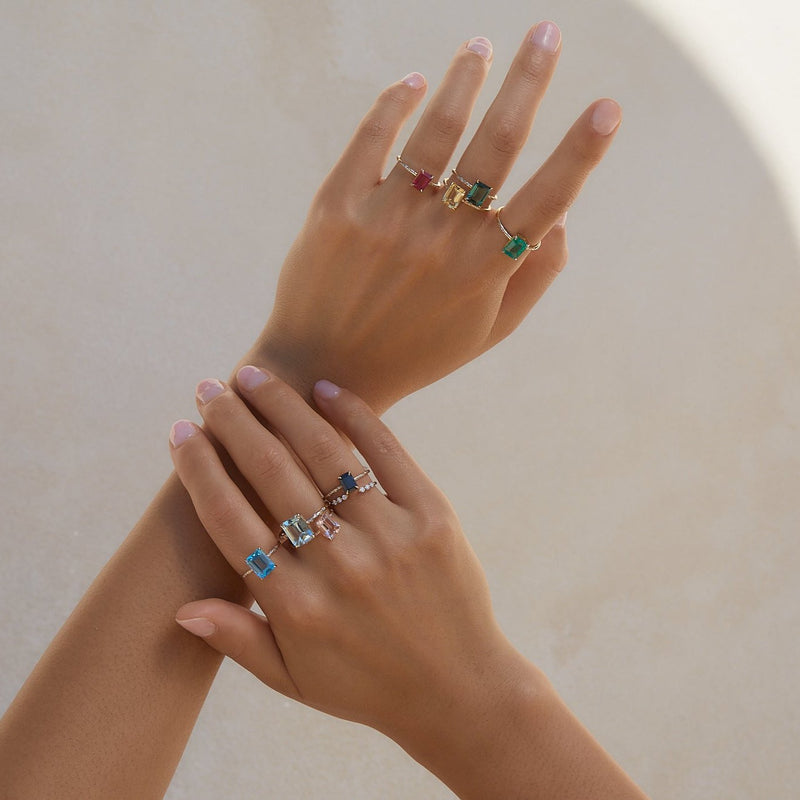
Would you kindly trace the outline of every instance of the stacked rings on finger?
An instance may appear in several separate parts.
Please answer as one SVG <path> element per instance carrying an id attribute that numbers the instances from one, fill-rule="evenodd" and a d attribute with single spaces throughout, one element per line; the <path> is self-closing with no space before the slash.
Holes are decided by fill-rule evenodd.
<path id="1" fill-rule="evenodd" d="M 333 539 L 340 529 L 340 523 L 335 519 L 329 506 L 325 505 L 307 519 L 297 514 L 281 523 L 281 533 L 276 544 L 266 553 L 260 546 L 244 559 L 250 568 L 240 577 L 245 578 L 252 573 L 263 581 L 276 567 L 276 562 L 271 558 L 284 542 L 289 542 L 295 549 L 303 546 L 320 534 L 329 540 Z"/>
<path id="2" fill-rule="evenodd" d="M 489 211 L 493 200 L 497 199 L 497 195 L 492 194 L 492 187 L 478 179 L 471 182 L 461 176 L 453 169 L 449 178 L 445 183 L 447 187 L 441 201 L 451 210 L 458 209 L 462 201 L 472 208 L 484 211 Z"/>
<path id="3" fill-rule="evenodd" d="M 497 210 L 496 216 L 499 228 L 509 241 L 501 251 L 513 260 L 516 260 L 528 251 L 532 252 L 538 250 L 542 244 L 541 240 L 532 245 L 522 236 L 518 234 L 512 235 L 502 222 L 500 214 L 502 207 Z"/>
<path id="4" fill-rule="evenodd" d="M 416 170 L 403 160 L 399 154 L 396 158 L 398 164 L 415 178 L 410 185 L 421 192 L 430 184 L 433 189 L 440 188 L 441 184 L 433 181 L 433 175 L 425 170 Z"/>
<path id="5" fill-rule="evenodd" d="M 351 493 L 356 492 L 362 494 L 377 486 L 377 481 L 373 480 L 359 487 L 358 480 L 369 475 L 371 470 L 368 468 L 354 477 L 349 471 L 341 474 L 338 479 L 340 484 L 323 495 L 323 499 L 329 507 L 337 506 L 348 499 Z"/>

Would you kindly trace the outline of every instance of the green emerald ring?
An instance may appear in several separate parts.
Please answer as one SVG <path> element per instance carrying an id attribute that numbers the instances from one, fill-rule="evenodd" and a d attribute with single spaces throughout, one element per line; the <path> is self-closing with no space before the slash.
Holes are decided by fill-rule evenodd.
<path id="1" fill-rule="evenodd" d="M 496 216 L 499 228 L 508 241 L 502 252 L 513 260 L 516 260 L 526 253 L 538 250 L 542 244 L 541 240 L 532 245 L 522 236 L 518 234 L 512 235 L 502 222 L 500 214 L 502 207 L 497 210 Z"/>

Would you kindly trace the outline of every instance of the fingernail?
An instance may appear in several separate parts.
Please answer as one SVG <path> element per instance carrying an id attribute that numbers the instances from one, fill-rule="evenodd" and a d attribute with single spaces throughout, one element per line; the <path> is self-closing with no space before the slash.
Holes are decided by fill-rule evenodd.
<path id="1" fill-rule="evenodd" d="M 199 383 L 196 390 L 196 396 L 202 404 L 205 404 L 223 392 L 225 388 L 221 382 L 215 379 L 206 379 Z"/>
<path id="2" fill-rule="evenodd" d="M 176 421 L 172 426 L 169 439 L 173 447 L 177 448 L 181 445 L 188 439 L 194 436 L 197 432 L 197 426 L 193 423 L 185 419 Z"/>
<path id="3" fill-rule="evenodd" d="M 493 47 L 491 43 L 486 37 L 473 37 L 467 44 L 466 49 L 476 53 L 488 61 L 491 59 Z"/>
<path id="4" fill-rule="evenodd" d="M 538 24 L 533 31 L 531 37 L 532 43 L 537 47 L 547 52 L 555 52 L 559 47 L 561 40 L 561 31 L 555 23 L 548 21 L 543 21 Z"/>
<path id="5" fill-rule="evenodd" d="M 556 227 L 565 228 L 567 219 L 567 213 L 566 211 L 555 221 L 554 226 Z"/>
<path id="6" fill-rule="evenodd" d="M 330 400 L 334 399 L 340 395 L 341 391 L 340 387 L 327 380 L 320 380 L 315 385 L 315 391 L 321 398 Z"/>
<path id="7" fill-rule="evenodd" d="M 266 371 L 250 365 L 241 368 L 237 374 L 237 381 L 240 387 L 246 391 L 252 391 L 260 385 L 268 380 L 270 376 Z"/>
<path id="8" fill-rule="evenodd" d="M 609 135 L 619 126 L 621 119 L 621 110 L 618 104 L 612 100 L 603 100 L 596 105 L 591 118 L 591 127 L 599 134 L 605 136 Z"/>
<path id="9" fill-rule="evenodd" d="M 188 631 L 193 634 L 200 637 L 207 637 L 216 632 L 217 626 L 209 619 L 204 618 L 176 619 L 176 622 Z"/>
<path id="10" fill-rule="evenodd" d="M 425 83 L 425 78 L 420 72 L 412 72 L 402 79 L 403 83 L 414 89 L 418 89 L 423 87 Z"/>

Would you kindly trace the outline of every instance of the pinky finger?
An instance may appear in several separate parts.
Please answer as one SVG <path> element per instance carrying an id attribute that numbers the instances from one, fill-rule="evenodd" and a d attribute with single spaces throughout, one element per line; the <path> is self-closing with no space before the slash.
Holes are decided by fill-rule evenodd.
<path id="1" fill-rule="evenodd" d="M 534 305 L 543 295 L 567 263 L 568 251 L 565 226 L 566 213 L 551 229 L 542 241 L 541 247 L 537 252 L 529 254 L 520 267 L 510 278 L 506 287 L 496 320 L 486 344 L 487 350 L 509 335 L 519 326 Z"/>
<path id="2" fill-rule="evenodd" d="M 176 614 L 176 622 L 192 634 L 204 639 L 212 648 L 235 661 L 272 689 L 297 700 L 298 693 L 285 665 L 280 651 L 268 621 L 263 617 L 236 604 L 219 599 L 208 599 L 189 603 L 181 607 Z"/>

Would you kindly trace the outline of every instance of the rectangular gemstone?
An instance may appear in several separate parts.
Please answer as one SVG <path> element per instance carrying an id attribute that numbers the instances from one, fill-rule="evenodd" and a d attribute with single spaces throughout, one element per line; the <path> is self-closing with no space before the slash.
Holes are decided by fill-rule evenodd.
<path id="1" fill-rule="evenodd" d="M 294 517 L 281 523 L 281 528 L 293 546 L 297 548 L 311 541 L 314 537 L 314 533 L 304 518 L 297 513 Z"/>
<path id="2" fill-rule="evenodd" d="M 527 250 L 528 244 L 526 240 L 520 236 L 514 236 L 503 249 L 503 253 L 514 260 L 518 259 Z"/>
<path id="3" fill-rule="evenodd" d="M 491 191 L 491 187 L 480 181 L 476 181 L 471 188 L 465 197 L 465 201 L 476 207 L 480 208 L 488 197 Z"/>
<path id="4" fill-rule="evenodd" d="M 339 482 L 343 489 L 347 492 L 351 491 L 357 488 L 357 484 L 355 479 L 349 471 L 339 476 Z"/>
<path id="5" fill-rule="evenodd" d="M 246 561 L 253 572 L 259 579 L 263 579 L 275 569 L 276 565 L 261 548 L 257 548 L 251 555 L 246 558 Z"/>
<path id="6" fill-rule="evenodd" d="M 423 191 L 433 179 L 433 175 L 431 173 L 421 170 L 417 175 L 411 185 L 420 191 Z"/>
<path id="7" fill-rule="evenodd" d="M 340 524 L 328 513 L 327 513 L 315 521 L 317 531 L 330 540 L 333 539 L 340 528 Z"/>
<path id="8" fill-rule="evenodd" d="M 442 200 L 451 210 L 455 210 L 465 196 L 465 189 L 453 181 L 448 187 L 443 196 Z"/>

